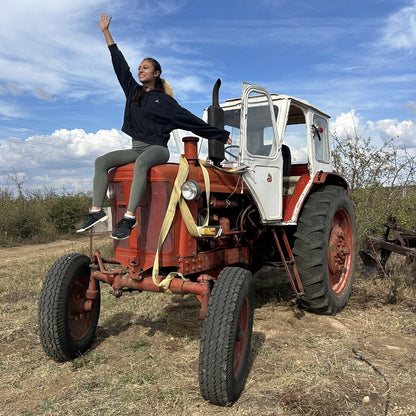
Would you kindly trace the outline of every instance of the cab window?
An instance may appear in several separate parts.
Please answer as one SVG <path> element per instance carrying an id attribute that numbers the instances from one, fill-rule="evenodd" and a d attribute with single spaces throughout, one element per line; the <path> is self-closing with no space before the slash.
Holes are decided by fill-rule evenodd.
<path id="1" fill-rule="evenodd" d="M 303 110 L 299 107 L 293 104 L 290 107 L 283 143 L 289 147 L 291 155 L 291 164 L 304 164 L 308 163 L 307 148 L 307 137 L 305 116 Z"/>
<path id="2" fill-rule="evenodd" d="M 277 149 L 273 145 L 275 142 L 273 124 L 276 119 L 278 110 L 277 107 L 273 106 L 274 114 L 270 111 L 270 105 L 268 97 L 261 93 L 254 92 L 250 94 L 248 99 L 247 120 L 247 130 L 246 134 L 247 140 L 247 151 L 252 155 L 270 157 L 275 155 Z"/>
<path id="3" fill-rule="evenodd" d="M 239 146 L 240 136 L 240 113 L 241 113 L 240 109 L 235 109 L 231 110 L 224 110 L 224 129 L 230 132 L 230 137 L 232 140 L 233 145 Z"/>
<path id="4" fill-rule="evenodd" d="M 328 134 L 328 129 L 327 120 L 317 115 L 314 115 L 313 120 L 312 132 L 314 149 L 316 160 L 328 163 L 330 162 L 330 154 Z"/>

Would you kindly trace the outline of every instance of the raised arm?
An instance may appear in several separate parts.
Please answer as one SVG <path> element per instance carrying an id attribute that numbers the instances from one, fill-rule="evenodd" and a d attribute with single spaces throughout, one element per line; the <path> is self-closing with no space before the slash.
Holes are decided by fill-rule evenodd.
<path id="1" fill-rule="evenodd" d="M 109 46 L 115 43 L 109 30 L 109 26 L 112 18 L 110 15 L 109 19 L 106 14 L 107 13 L 103 13 L 102 12 L 100 21 L 98 22 L 97 23 L 103 33 L 108 46 Z"/>

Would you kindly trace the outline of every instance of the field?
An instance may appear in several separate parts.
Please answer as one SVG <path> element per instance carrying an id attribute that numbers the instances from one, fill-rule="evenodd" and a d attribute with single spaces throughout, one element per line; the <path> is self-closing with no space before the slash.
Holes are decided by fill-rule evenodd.
<path id="1" fill-rule="evenodd" d="M 89 352 L 71 362 L 57 363 L 46 357 L 41 347 L 37 332 L 37 303 L 44 276 L 55 260 L 71 252 L 89 253 L 89 238 L 80 237 L 75 239 L 40 245 L 0 249 L 1 262 L 0 275 L 0 415 L 83 415 L 242 416 L 316 415 L 323 416 L 358 415 L 416 415 L 416 310 L 415 287 L 404 285 L 404 276 L 393 279 L 368 279 L 361 272 L 357 274 L 352 296 L 346 308 L 336 316 L 322 316 L 311 314 L 297 308 L 284 275 L 274 277 L 272 284 L 270 270 L 265 269 L 257 274 L 256 308 L 249 374 L 245 390 L 238 401 L 232 407 L 222 408 L 210 405 L 200 398 L 198 383 L 198 359 L 201 324 L 199 317 L 199 302 L 192 296 L 183 297 L 148 293 L 128 293 L 115 300 L 102 285 L 102 307 L 96 338 Z M 94 236 L 94 247 L 107 254 L 111 251 L 111 239 L 106 235 Z"/>

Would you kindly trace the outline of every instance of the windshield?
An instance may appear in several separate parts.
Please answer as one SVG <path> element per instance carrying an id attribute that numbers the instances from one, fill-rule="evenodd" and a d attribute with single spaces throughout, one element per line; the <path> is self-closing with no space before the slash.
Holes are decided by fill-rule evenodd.
<path id="1" fill-rule="evenodd" d="M 224 113 L 224 118 L 225 130 L 229 131 L 230 132 L 230 136 L 234 145 L 239 145 L 240 137 L 240 113 L 241 113 L 240 109 L 236 109 L 232 110 L 226 110 Z"/>
<path id="2" fill-rule="evenodd" d="M 268 102 L 258 102 L 259 93 L 252 97 L 258 100 L 249 100 L 249 106 L 247 116 L 247 149 L 251 155 L 271 156 L 272 151 L 272 146 L 274 138 L 273 123 Z M 240 146 L 240 121 L 241 109 L 234 109 L 232 110 L 225 110 L 224 119 L 225 129 L 229 131 L 234 146 Z M 274 105 L 274 117 L 277 118 L 278 108 Z"/>

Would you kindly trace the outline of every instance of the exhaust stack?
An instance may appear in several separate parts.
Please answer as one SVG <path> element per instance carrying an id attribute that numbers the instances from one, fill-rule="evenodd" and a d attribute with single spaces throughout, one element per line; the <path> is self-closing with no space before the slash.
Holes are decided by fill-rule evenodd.
<path id="1" fill-rule="evenodd" d="M 224 113 L 223 109 L 219 105 L 219 89 L 221 85 L 221 80 L 218 78 L 213 88 L 212 105 L 208 109 L 208 124 L 215 127 L 219 128 L 224 129 Z M 220 163 L 225 159 L 224 150 L 224 144 L 217 140 L 208 140 L 208 157 L 216 166 L 220 166 Z"/>

